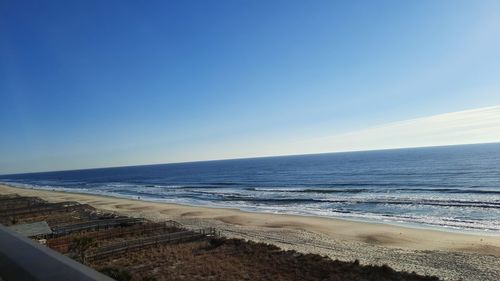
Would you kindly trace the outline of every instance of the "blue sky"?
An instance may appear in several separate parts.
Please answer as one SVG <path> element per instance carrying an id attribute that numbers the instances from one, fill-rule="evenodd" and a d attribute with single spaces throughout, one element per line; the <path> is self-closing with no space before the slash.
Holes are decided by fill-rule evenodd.
<path id="1" fill-rule="evenodd" d="M 130 1 L 5 1 L 0 4 L 0 173 L 54 170 L 110 166 L 348 150 L 386 148 L 369 139 L 361 146 L 334 146 L 335 138 L 405 120 L 413 120 L 446 113 L 500 105 L 500 2 L 494 1 Z M 406 147 L 414 145 L 408 138 L 401 137 L 392 147 Z M 318 145 L 311 140 L 332 138 L 332 143 Z M 463 135 L 459 143 L 478 142 Z M 481 141 L 500 141 L 495 135 Z M 436 144 L 456 143 L 445 138 Z"/>

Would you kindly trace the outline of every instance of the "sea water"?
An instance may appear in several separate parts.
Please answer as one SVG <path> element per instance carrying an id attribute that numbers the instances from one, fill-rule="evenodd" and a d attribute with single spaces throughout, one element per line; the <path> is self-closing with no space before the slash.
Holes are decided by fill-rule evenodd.
<path id="1" fill-rule="evenodd" d="M 99 194 L 153 201 L 171 202 L 184 204 L 235 208 L 252 211 L 322 216 L 460 230 L 500 233 L 500 144 L 482 144 L 455 146 L 338 153 L 198 162 L 38 173 L 0 176 L 0 182 L 22 187 Z"/>

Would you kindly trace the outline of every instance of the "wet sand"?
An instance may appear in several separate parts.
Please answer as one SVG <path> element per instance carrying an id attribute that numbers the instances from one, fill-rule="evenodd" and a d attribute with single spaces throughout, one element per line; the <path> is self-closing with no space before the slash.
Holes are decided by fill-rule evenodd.
<path id="1" fill-rule="evenodd" d="M 435 275 L 446 280 L 500 280 L 500 235 L 482 235 L 404 227 L 377 223 L 369 223 L 319 217 L 244 212 L 239 210 L 190 206 L 174 204 L 151 202 L 95 195 L 18 188 L 0 185 L 0 194 L 10 194 L 14 193 L 25 196 L 37 196 L 50 202 L 73 201 L 90 204 L 96 208 L 129 216 L 142 217 L 156 221 L 172 219 L 191 227 L 216 227 L 223 235 L 274 244 L 282 248 L 327 255 L 335 259 L 350 261 L 357 259 L 364 264 L 386 264 L 397 270 L 414 271 L 420 274 Z"/>

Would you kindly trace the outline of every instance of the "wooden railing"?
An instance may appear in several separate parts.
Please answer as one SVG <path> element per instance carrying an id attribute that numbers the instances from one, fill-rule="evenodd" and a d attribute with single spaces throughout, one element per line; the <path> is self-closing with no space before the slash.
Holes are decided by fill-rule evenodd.
<path id="1" fill-rule="evenodd" d="M 23 197 L 16 194 L 2 194 L 4 195 L 0 195 L 0 202 L 4 201 L 5 200 L 9 200 L 15 198 L 21 198 Z"/>
<path id="2" fill-rule="evenodd" d="M 145 224 L 129 227 L 123 227 L 115 228 L 111 230 L 103 231 L 91 232 L 87 232 L 79 234 L 79 237 L 89 237 L 94 238 L 99 241 L 135 234 L 145 234 L 159 232 L 167 233 L 168 232 L 178 231 L 182 228 L 180 224 L 176 222 L 172 221 L 168 221 L 164 223 Z M 66 252 L 67 249 L 72 242 L 75 236 L 64 236 L 56 238 L 47 240 L 47 246 L 58 251 L 62 252 Z"/>
<path id="3" fill-rule="evenodd" d="M 86 204 L 81 204 L 77 202 L 62 202 L 58 203 L 46 203 L 34 205 L 26 207 L 4 210 L 0 210 L 0 217 L 12 217 L 26 215 L 34 214 L 47 213 L 58 211 L 70 211 L 80 209 L 93 208 Z"/>
<path id="4" fill-rule="evenodd" d="M 178 242 L 188 240 L 196 239 L 204 237 L 208 235 L 216 235 L 216 230 L 213 228 L 208 228 L 206 229 L 200 229 L 195 231 L 191 230 L 179 232 L 172 233 L 168 233 L 159 235 L 147 237 L 116 243 L 109 245 L 97 248 L 93 250 L 88 252 L 85 256 L 85 260 L 88 261 L 95 260 L 107 256 L 115 254 L 124 252 L 129 250 L 158 244 Z"/>
<path id="5" fill-rule="evenodd" d="M 126 218 L 120 218 L 107 219 L 99 220 L 100 219 L 67 225 L 59 226 L 53 228 L 53 235 L 56 237 L 66 235 L 72 233 L 81 231 L 105 229 L 116 226 L 125 225 L 129 225 L 143 223 L 147 220 L 140 218 Z"/>
<path id="6" fill-rule="evenodd" d="M 35 197 L 21 197 L 20 196 L 16 197 L 0 198 L 0 210 L 9 210 L 13 209 L 26 208 L 28 207 L 42 204 L 44 202 L 41 198 Z"/>

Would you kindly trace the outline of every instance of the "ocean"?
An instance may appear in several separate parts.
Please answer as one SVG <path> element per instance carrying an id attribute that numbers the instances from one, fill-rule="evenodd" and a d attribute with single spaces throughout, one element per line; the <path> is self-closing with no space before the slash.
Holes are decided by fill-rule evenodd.
<path id="1" fill-rule="evenodd" d="M 144 200 L 240 209 L 249 211 L 309 215 L 332 217 L 356 220 L 464 231 L 500 233 L 500 143 L 487 144 L 356 152 L 257 158 L 109 168 L 9 175 L 0 175 L 0 182 L 21 187 L 107 195 Z"/>

